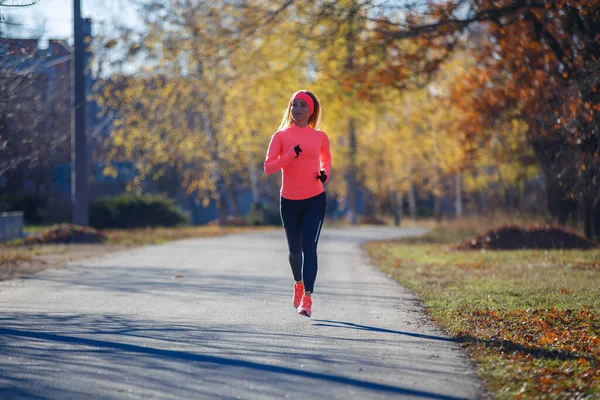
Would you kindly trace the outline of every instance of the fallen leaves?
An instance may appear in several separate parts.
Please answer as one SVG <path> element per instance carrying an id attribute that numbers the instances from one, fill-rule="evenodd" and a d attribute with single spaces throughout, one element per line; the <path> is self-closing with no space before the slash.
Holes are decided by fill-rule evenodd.
<path id="1" fill-rule="evenodd" d="M 11 251 L 8 249 L 0 249 L 0 269 L 6 269 L 10 266 L 19 264 L 31 261 L 31 256 L 22 252 L 16 251 Z"/>
<path id="2" fill-rule="evenodd" d="M 457 339 L 466 344 L 470 351 L 480 354 L 494 354 L 508 358 L 518 372 L 521 379 L 526 379 L 526 385 L 521 387 L 521 393 L 546 393 L 561 398 L 582 396 L 591 393 L 600 380 L 600 324 L 597 317 L 585 306 L 580 309 L 560 310 L 556 308 L 537 310 L 511 310 L 507 311 L 489 310 L 477 310 L 462 313 L 461 317 L 468 327 L 458 332 Z"/>
<path id="3" fill-rule="evenodd" d="M 23 244 L 27 245 L 38 244 L 61 243 L 102 243 L 106 241 L 106 236 L 99 231 L 90 227 L 79 226 L 71 224 L 60 224 L 37 235 L 31 236 L 24 239 Z"/>
<path id="4" fill-rule="evenodd" d="M 600 365 L 600 330 L 599 326 L 600 306 L 598 294 L 600 250 L 535 250 L 471 252 L 449 250 L 450 244 L 473 237 L 473 232 L 462 236 L 455 231 L 438 230 L 424 237 L 367 244 L 365 248 L 376 263 L 394 279 L 416 292 L 422 299 L 433 320 L 457 338 L 460 346 L 468 351 L 480 370 L 480 374 L 495 399 L 597 399 L 600 392 L 600 377 L 598 373 Z M 466 233 L 475 230 L 462 228 Z"/>

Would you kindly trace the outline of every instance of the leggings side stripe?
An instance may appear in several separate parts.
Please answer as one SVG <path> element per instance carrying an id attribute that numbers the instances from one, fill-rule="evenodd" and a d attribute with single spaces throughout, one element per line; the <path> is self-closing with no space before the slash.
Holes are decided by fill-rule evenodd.
<path id="1" fill-rule="evenodd" d="M 322 221 L 319 221 L 319 223 L 317 231 L 314 242 L 316 243 L 318 239 L 320 233 L 320 229 L 321 227 Z"/>

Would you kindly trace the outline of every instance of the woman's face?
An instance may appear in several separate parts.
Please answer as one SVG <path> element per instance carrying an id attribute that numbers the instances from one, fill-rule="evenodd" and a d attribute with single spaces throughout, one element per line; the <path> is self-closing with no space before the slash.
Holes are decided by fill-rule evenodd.
<path id="1" fill-rule="evenodd" d="M 292 118 L 296 121 L 307 121 L 310 117 L 310 110 L 305 100 L 299 99 L 295 99 L 292 101 L 291 110 Z"/>

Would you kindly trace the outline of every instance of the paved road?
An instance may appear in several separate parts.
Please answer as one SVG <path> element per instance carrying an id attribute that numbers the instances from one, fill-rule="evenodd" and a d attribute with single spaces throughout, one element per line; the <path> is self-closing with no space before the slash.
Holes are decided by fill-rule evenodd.
<path id="1" fill-rule="evenodd" d="M 417 298 L 371 266 L 358 244 L 373 239 L 415 234 L 416 230 L 384 228 L 324 229 L 320 241 L 320 269 L 315 290 L 312 319 L 297 315 L 291 303 L 292 278 L 287 261 L 283 231 L 186 240 L 119 253 L 56 270 L 49 270 L 25 279 L 0 283 L 0 398 L 55 399 L 85 398 L 160 399 L 232 398 L 255 399 L 400 398 L 431 399 L 479 398 L 481 387 L 464 352 L 427 319 Z"/>

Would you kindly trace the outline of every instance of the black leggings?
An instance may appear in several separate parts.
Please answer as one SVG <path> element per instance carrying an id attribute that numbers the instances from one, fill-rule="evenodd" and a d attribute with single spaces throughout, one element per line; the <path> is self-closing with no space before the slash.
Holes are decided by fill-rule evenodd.
<path id="1" fill-rule="evenodd" d="M 326 196 L 324 192 L 316 196 L 307 199 L 299 200 L 292 200 L 281 198 L 280 212 L 287 239 L 289 252 L 289 260 L 295 281 L 299 281 L 304 280 L 305 291 L 313 291 L 318 268 L 317 257 L 317 245 L 326 211 Z"/>

